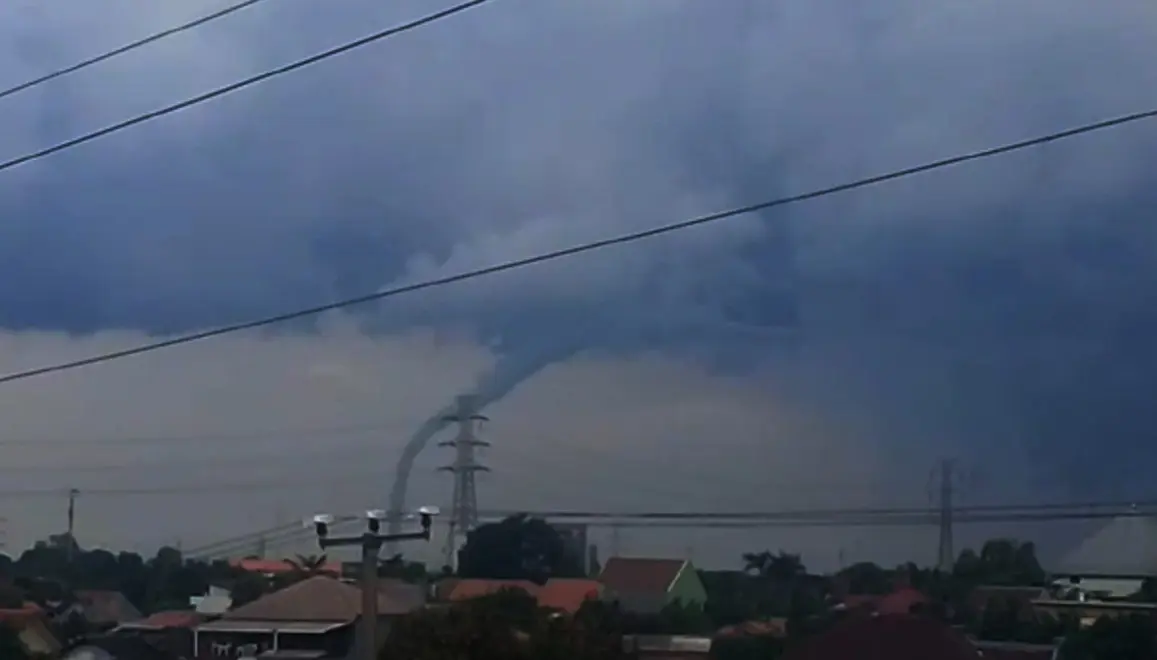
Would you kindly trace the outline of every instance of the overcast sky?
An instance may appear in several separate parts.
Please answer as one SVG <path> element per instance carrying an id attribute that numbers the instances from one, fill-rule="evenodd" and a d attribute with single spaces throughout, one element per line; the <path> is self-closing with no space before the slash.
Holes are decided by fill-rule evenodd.
<path id="1" fill-rule="evenodd" d="M 532 376 L 488 411 L 491 473 L 480 484 L 480 507 L 645 510 L 767 509 L 883 503 L 924 506 L 933 462 L 954 455 L 974 474 L 963 496 L 976 502 L 1151 497 L 1157 332 L 1154 126 L 1141 124 L 650 241 L 392 300 L 311 323 L 201 344 L 1 386 L 0 491 L 81 487 L 80 540 L 145 550 L 179 538 L 188 547 L 325 508 L 348 512 L 383 503 L 402 444 L 424 419 L 494 366 L 531 364 Z M 1144 0 L 1096 4 L 1074 0 L 867 3 L 850 0 L 496 0 L 487 6 L 0 175 L 0 371 L 9 372 L 453 272 L 907 166 L 1150 107 L 1157 81 L 1157 7 Z M 427 2 L 270 0 L 226 19 L 0 101 L 2 161 L 423 14 Z M 120 0 L 91 3 L 18 0 L 0 6 L 0 87 L 28 79 L 227 4 Z M 721 537 L 687 532 L 623 534 L 624 552 L 687 553 L 717 565 L 762 546 L 800 550 L 818 566 L 860 557 L 932 559 L 935 530 L 762 531 Z M 17 547 L 64 525 L 64 498 L 24 494 L 6 499 L 8 545 Z M 450 482 L 432 470 L 451 457 L 432 448 L 418 459 L 409 501 L 449 504 Z M 184 491 L 113 496 L 100 488 Z"/>

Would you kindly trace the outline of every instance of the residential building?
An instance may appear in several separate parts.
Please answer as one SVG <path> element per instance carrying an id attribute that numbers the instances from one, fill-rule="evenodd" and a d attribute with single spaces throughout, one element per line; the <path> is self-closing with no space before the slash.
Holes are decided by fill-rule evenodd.
<path id="1" fill-rule="evenodd" d="M 910 614 L 929 604 L 928 598 L 920 591 L 911 587 L 902 586 L 889 593 L 880 595 L 847 595 L 836 605 L 836 609 L 840 609 L 855 613 L 878 615 Z"/>
<path id="2" fill-rule="evenodd" d="M 1157 614 L 1157 605 L 1126 600 L 1140 591 L 1146 579 L 1157 578 L 1157 520 L 1147 516 L 1127 515 L 1113 519 L 1062 559 L 1052 571 L 1053 579 L 1048 596 L 1034 600 L 1033 605 L 1036 610 L 1055 616 L 1077 616 L 1085 626 L 1101 617 L 1137 614 Z"/>
<path id="3" fill-rule="evenodd" d="M 194 657 L 199 659 L 237 657 L 240 652 L 255 655 L 263 652 L 288 650 L 317 653 L 317 657 L 340 657 L 352 647 L 355 624 L 361 615 L 361 588 L 326 576 L 315 576 L 263 597 L 227 613 L 217 620 L 199 625 L 194 630 Z M 379 591 L 378 605 L 380 640 L 384 641 L 395 619 L 420 607 L 421 589 L 394 589 L 398 586 L 387 582 Z"/>
<path id="4" fill-rule="evenodd" d="M 984 660 L 1055 660 L 1059 654 L 1058 644 L 1035 644 L 1005 641 L 981 641 L 973 640 L 973 644 L 980 650 L 983 655 Z"/>
<path id="5" fill-rule="evenodd" d="M 624 611 L 640 614 L 654 614 L 671 605 L 680 604 L 686 607 L 703 608 L 707 599 L 706 591 L 698 573 L 688 560 L 677 559 L 610 557 L 598 578 L 605 590 L 605 598 L 616 601 Z"/>
<path id="6" fill-rule="evenodd" d="M 26 652 L 34 656 L 53 656 L 61 650 L 62 646 L 61 642 L 53 631 L 48 618 L 44 611 L 36 603 L 25 602 L 20 608 L 0 608 L 0 623 L 9 627 L 17 632 L 17 637 Z"/>
<path id="7" fill-rule="evenodd" d="M 153 647 L 169 653 L 174 657 L 189 658 L 193 653 L 193 629 L 205 621 L 206 617 L 194 611 L 176 610 L 158 612 L 138 621 L 125 623 L 112 630 L 108 635 L 119 638 L 133 637 L 145 641 Z"/>
<path id="8" fill-rule="evenodd" d="M 712 641 L 711 637 L 673 635 L 630 635 L 623 638 L 623 651 L 631 658 L 639 660 L 707 660 L 711 657 Z"/>
<path id="9" fill-rule="evenodd" d="M 976 660 L 981 657 L 979 650 L 960 632 L 942 622 L 929 618 L 905 614 L 864 617 L 849 617 L 825 632 L 804 640 L 790 648 L 783 656 L 783 660 L 930 660 Z"/>
<path id="10" fill-rule="evenodd" d="M 969 593 L 967 600 L 967 607 L 972 616 L 982 620 L 989 608 L 996 606 L 1006 611 L 1012 611 L 1021 622 L 1035 621 L 1036 615 L 1033 602 L 1039 600 L 1048 600 L 1051 596 L 1049 589 L 1039 586 L 1013 586 L 983 585 L 975 588 Z"/>
<path id="11" fill-rule="evenodd" d="M 522 580 L 458 579 L 446 594 L 446 601 L 459 602 L 495 594 L 507 589 L 516 589 L 524 592 L 535 599 L 540 607 L 573 615 L 588 601 L 602 599 L 603 586 L 595 580 L 554 578 L 541 585 Z"/>
<path id="12" fill-rule="evenodd" d="M 74 613 L 81 616 L 94 631 L 109 631 L 121 624 L 142 619 L 143 615 L 128 599 L 124 594 L 118 591 L 102 590 L 79 590 L 74 593 L 76 602 L 62 613 L 64 617 Z"/>
<path id="13" fill-rule="evenodd" d="M 179 656 L 158 648 L 141 639 L 108 636 L 84 641 L 82 645 L 72 648 L 62 654 L 61 660 L 173 660 L 186 656 Z"/>

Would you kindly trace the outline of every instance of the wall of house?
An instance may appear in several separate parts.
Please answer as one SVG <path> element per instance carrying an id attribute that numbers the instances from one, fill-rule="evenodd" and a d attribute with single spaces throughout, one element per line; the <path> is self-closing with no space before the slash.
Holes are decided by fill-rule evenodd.
<path id="1" fill-rule="evenodd" d="M 618 602 L 623 611 L 639 614 L 656 614 L 664 608 L 668 601 L 666 594 L 656 594 L 649 592 L 629 592 L 615 591 L 612 598 Z"/>
<path id="2" fill-rule="evenodd" d="M 270 633 L 207 632 L 200 633 L 198 659 L 233 658 L 237 657 L 237 648 L 249 644 L 256 644 L 258 653 L 274 649 L 274 635 Z M 337 654 L 343 654 L 349 650 L 353 637 L 353 626 L 348 626 L 323 634 L 298 634 L 283 632 L 277 636 L 277 649 L 282 650 L 317 651 L 322 650 Z"/>
<path id="3" fill-rule="evenodd" d="M 667 604 L 681 603 L 685 606 L 691 606 L 701 608 L 707 603 L 707 593 L 698 572 L 689 562 L 677 579 L 667 595 Z"/>

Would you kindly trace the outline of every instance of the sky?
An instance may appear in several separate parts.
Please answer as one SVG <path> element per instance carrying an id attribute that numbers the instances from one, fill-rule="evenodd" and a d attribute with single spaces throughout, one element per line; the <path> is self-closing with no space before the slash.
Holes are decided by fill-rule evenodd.
<path id="1" fill-rule="evenodd" d="M 866 504 L 926 505 L 934 462 L 954 456 L 964 468 L 963 502 L 1153 498 L 1147 488 L 1157 414 L 1148 403 L 1157 371 L 1154 230 L 1148 220 L 1156 127 L 1140 123 L 1003 157 L 349 310 L 337 315 L 1 386 L 0 492 L 80 487 L 77 536 L 92 543 L 147 549 L 178 540 L 187 548 L 327 507 L 346 512 L 383 504 L 403 442 L 429 416 L 491 369 L 534 362 L 530 377 L 488 410 L 489 473 L 479 485 L 482 509 L 755 510 Z M 1149 108 L 1157 78 L 1157 7 L 1139 0 L 1094 7 L 1076 0 L 862 3 L 851 0 L 586 0 L 495 0 L 481 8 L 0 174 L 0 370 L 5 373 L 403 284 L 832 184 Z M 273 0 L 0 102 L 0 159 L 18 156 L 421 15 L 428 2 Z M 18 2 L 0 7 L 0 87 L 20 82 L 218 8 L 226 3 Z M 622 552 L 687 553 L 719 566 L 762 546 L 798 550 L 819 566 L 850 557 L 931 560 L 935 530 L 797 530 L 624 532 Z M 17 548 L 64 525 L 64 498 L 23 492 L 7 498 L 6 544 Z M 449 503 L 449 479 L 433 471 L 450 457 L 428 449 L 416 464 L 409 502 Z"/>

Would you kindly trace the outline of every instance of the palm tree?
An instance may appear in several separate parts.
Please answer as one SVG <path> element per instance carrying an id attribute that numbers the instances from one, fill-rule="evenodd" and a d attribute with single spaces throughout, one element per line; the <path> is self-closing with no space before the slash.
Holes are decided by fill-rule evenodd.
<path id="1" fill-rule="evenodd" d="M 327 565 L 327 557 L 325 554 L 317 555 L 299 555 L 292 559 L 284 560 L 293 568 L 290 580 L 294 583 L 313 577 L 329 573 Z"/>

